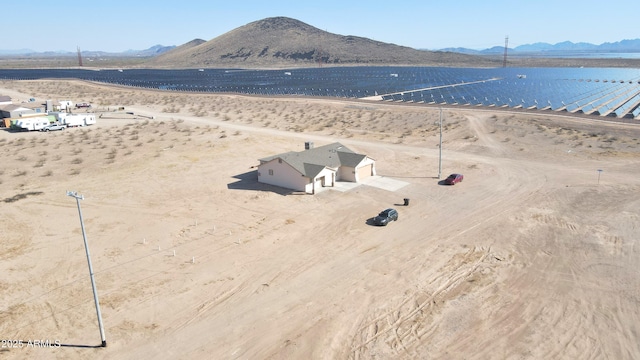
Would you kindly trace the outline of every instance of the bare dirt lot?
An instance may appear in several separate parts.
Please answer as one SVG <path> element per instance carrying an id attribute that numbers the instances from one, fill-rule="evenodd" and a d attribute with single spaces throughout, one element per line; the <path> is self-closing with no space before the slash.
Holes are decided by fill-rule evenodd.
<path id="1" fill-rule="evenodd" d="M 111 87 L 75 81 L 0 81 L 0 94 L 11 96 L 16 104 L 31 97 L 91 102 L 99 118 L 96 125 L 49 133 L 0 131 L 0 148 L 4 154 L 0 168 L 0 334 L 2 359 L 140 359 L 144 358 L 253 359 L 640 359 L 640 126 L 536 113 L 514 113 L 461 107 L 444 109 L 442 173 L 463 172 L 464 182 L 444 187 L 438 180 L 439 109 L 419 106 L 301 98 L 273 98 L 175 93 Z M 278 153 L 303 150 L 305 140 L 320 145 L 338 141 L 375 159 L 379 176 L 407 183 L 395 192 L 364 184 L 345 191 L 327 189 L 310 196 L 256 183 L 258 159 Z M 102 348 L 76 202 L 66 191 L 84 194 L 81 204 L 105 328 L 107 347 Z M 371 227 L 366 221 L 387 206 L 399 210 L 399 220 L 386 227 Z M 34 339 L 52 343 L 50 349 L 27 345 Z"/>

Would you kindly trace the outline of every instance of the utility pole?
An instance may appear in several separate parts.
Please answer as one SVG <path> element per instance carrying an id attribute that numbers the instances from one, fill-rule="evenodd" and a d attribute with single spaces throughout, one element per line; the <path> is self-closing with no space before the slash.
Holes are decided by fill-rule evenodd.
<path id="1" fill-rule="evenodd" d="M 84 197 L 76 192 L 67 191 L 67 195 L 76 199 L 80 220 L 85 249 L 87 258 L 91 281 L 93 291 L 93 295 L 94 299 L 100 332 L 101 338 L 101 346 L 106 348 L 106 341 L 104 329 L 102 321 L 102 317 L 99 305 L 98 295 L 95 283 L 94 274 L 91 261 L 84 225 L 81 209 L 80 202 Z"/>
<path id="2" fill-rule="evenodd" d="M 439 162 L 438 175 L 438 179 L 441 179 L 442 173 L 442 125 L 443 119 L 442 112 L 442 108 L 440 108 L 440 117 L 439 124 L 440 130 L 439 149 Z"/>

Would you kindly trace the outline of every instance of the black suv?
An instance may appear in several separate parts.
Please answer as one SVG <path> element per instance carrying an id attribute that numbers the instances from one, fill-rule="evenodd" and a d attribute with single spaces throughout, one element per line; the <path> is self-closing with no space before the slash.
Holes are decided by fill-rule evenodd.
<path id="1" fill-rule="evenodd" d="M 379 213 L 373 220 L 373 224 L 380 226 L 384 226 L 388 225 L 389 222 L 398 220 L 398 214 L 397 210 L 390 208 L 388 208 Z"/>

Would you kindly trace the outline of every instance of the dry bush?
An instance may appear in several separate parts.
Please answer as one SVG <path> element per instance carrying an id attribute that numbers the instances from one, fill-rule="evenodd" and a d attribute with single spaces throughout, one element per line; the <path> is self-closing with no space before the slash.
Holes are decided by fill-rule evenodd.
<path id="1" fill-rule="evenodd" d="M 180 111 L 180 109 L 174 105 L 171 105 L 173 106 L 163 108 L 162 111 L 164 113 L 179 113 Z"/>
<path id="2" fill-rule="evenodd" d="M 116 148 L 112 148 L 112 149 L 107 155 L 107 159 L 111 160 L 115 159 L 115 158 L 117 154 L 117 150 Z"/>

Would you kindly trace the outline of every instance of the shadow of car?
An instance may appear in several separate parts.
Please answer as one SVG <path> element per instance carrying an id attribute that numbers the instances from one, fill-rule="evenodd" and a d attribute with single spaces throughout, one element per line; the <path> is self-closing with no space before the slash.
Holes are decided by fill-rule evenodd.
<path id="1" fill-rule="evenodd" d="M 379 226 L 384 226 L 388 225 L 391 221 L 397 221 L 398 219 L 398 211 L 392 208 L 388 208 L 379 213 L 376 217 L 373 218 L 373 224 Z"/>
<path id="2" fill-rule="evenodd" d="M 457 183 L 462 182 L 464 177 L 462 174 L 457 174 L 455 173 L 450 175 L 444 180 L 444 184 L 449 185 L 454 185 Z"/>

